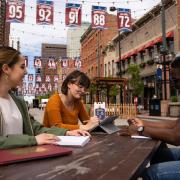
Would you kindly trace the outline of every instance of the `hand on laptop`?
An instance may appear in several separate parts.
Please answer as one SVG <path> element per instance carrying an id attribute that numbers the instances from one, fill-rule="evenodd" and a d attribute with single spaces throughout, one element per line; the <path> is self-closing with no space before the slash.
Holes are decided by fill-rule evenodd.
<path id="1" fill-rule="evenodd" d="M 90 120 L 85 121 L 88 123 L 85 125 L 80 125 L 80 129 L 83 130 L 88 131 L 99 125 L 100 120 L 99 119 L 98 117 L 94 116 L 95 117 L 91 117 Z"/>

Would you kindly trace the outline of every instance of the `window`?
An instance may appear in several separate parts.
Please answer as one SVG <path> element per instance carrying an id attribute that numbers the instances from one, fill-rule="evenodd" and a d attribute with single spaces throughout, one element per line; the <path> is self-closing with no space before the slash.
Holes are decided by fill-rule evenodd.
<path id="1" fill-rule="evenodd" d="M 114 64 L 114 60 L 112 60 L 112 76 L 114 76 L 115 71 Z"/>

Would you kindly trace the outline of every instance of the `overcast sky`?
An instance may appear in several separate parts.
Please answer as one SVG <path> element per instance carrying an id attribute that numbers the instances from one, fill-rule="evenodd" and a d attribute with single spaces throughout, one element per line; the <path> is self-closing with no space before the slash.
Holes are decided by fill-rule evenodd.
<path id="1" fill-rule="evenodd" d="M 92 5 L 98 5 L 107 7 L 109 13 L 109 7 L 114 6 L 118 8 L 130 8 L 131 10 L 132 18 L 137 19 L 144 15 L 148 11 L 160 2 L 160 0 L 86 0 L 82 1 L 76 0 L 77 1 L 69 0 L 54 0 L 54 25 L 36 25 L 36 0 L 26 0 L 25 9 L 25 23 L 11 23 L 11 36 L 16 37 L 20 39 L 21 52 L 29 57 L 29 72 L 34 72 L 33 61 L 33 56 L 41 56 L 41 43 L 51 43 L 66 44 L 67 30 L 68 29 L 65 25 L 65 2 L 72 2 L 82 4 L 82 21 L 89 22 L 91 21 L 91 9 Z M 116 12 L 113 13 L 116 14 Z"/>
<path id="2" fill-rule="evenodd" d="M 65 4 L 66 0 L 54 0 L 54 25 L 36 25 L 36 0 L 26 0 L 25 19 L 25 23 L 11 23 L 11 36 L 20 38 L 21 52 L 26 54 L 40 55 L 41 43 L 55 43 L 66 44 L 66 39 L 67 29 L 65 26 Z M 96 2 L 100 2 L 99 5 L 107 7 L 109 11 L 109 7 L 114 5 L 115 7 L 124 8 L 130 8 L 132 13 L 132 17 L 136 19 L 140 17 L 144 14 L 154 6 L 158 4 L 161 0 L 84 0 L 84 4 L 82 1 L 72 1 L 68 0 L 69 2 L 73 2 L 82 4 L 82 21 L 89 21 L 90 23 L 91 17 L 91 6 L 99 4 Z"/>

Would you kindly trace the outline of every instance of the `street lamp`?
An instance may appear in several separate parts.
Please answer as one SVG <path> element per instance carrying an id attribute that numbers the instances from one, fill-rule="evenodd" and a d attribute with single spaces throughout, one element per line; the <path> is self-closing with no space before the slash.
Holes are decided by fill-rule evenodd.
<path id="1" fill-rule="evenodd" d="M 162 55 L 162 61 L 161 63 L 163 67 L 164 81 L 164 100 L 167 100 L 167 90 L 166 86 L 167 82 L 166 75 L 166 65 L 169 63 L 167 62 L 166 61 L 167 54 L 169 58 L 168 60 L 172 60 L 173 59 L 169 59 L 173 57 L 172 54 L 168 54 L 166 39 L 166 26 L 165 11 L 165 0 L 161 0 L 161 19 L 162 23 L 161 21 L 162 25 L 162 42 L 163 42 L 161 51 L 160 52 Z"/>
<path id="2" fill-rule="evenodd" d="M 118 72 L 119 70 L 118 74 L 120 78 L 122 78 L 122 74 L 121 63 L 121 50 L 120 35 L 120 31 L 118 31 L 118 38 L 119 52 L 118 50 L 119 54 L 119 61 L 117 62 Z M 122 105 L 123 103 L 123 94 L 121 86 L 120 88 L 120 101 Z M 113 12 L 117 10 L 117 8 L 113 6 L 111 8 L 110 6 L 110 11 Z"/>

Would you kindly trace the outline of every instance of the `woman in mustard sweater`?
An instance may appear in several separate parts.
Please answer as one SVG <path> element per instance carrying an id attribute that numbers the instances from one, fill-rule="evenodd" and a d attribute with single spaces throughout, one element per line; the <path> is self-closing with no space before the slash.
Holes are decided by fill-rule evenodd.
<path id="1" fill-rule="evenodd" d="M 60 139 L 56 136 L 67 135 L 77 135 L 75 136 L 84 135 L 89 135 L 89 133 L 84 131 L 78 130 L 68 131 L 67 129 L 54 127 L 48 128 L 44 127 L 38 122 L 34 120 L 34 118 L 29 116 L 27 108 L 25 101 L 21 98 L 17 96 L 10 90 L 16 87 L 22 85 L 23 79 L 27 72 L 24 59 L 18 51 L 10 47 L 0 47 L 0 149 L 6 149 L 20 147 L 38 145 L 51 144 Z"/>
<path id="2" fill-rule="evenodd" d="M 61 90 L 62 93 L 60 94 L 57 93 L 52 96 L 47 103 L 44 115 L 44 120 L 43 122 L 44 126 L 48 127 L 55 126 L 63 128 L 66 128 L 70 130 L 78 129 L 85 130 L 90 130 L 99 124 L 99 119 L 96 117 L 89 117 L 81 100 L 82 96 L 85 95 L 86 90 L 88 89 L 90 85 L 90 81 L 87 75 L 82 72 L 75 70 L 67 76 L 62 85 Z M 82 125 L 78 125 L 78 118 L 82 123 Z"/>

